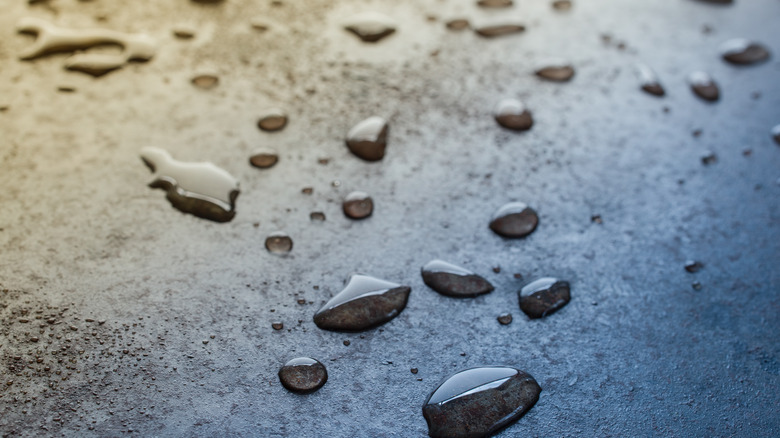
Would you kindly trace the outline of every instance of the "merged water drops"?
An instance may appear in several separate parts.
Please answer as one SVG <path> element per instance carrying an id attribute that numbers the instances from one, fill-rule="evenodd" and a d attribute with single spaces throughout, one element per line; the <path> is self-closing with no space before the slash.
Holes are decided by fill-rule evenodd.
<path id="1" fill-rule="evenodd" d="M 518 295 L 521 310 L 532 319 L 536 319 L 548 316 L 556 312 L 570 302 L 570 286 L 568 282 L 549 277 L 539 279 L 534 281 L 522 288 Z"/>
<path id="2" fill-rule="evenodd" d="M 479 295 L 486 294 L 494 290 L 493 285 L 484 278 L 476 274 L 461 267 L 450 264 L 441 260 L 433 260 L 425 265 L 422 269 L 422 276 L 425 284 L 442 295 L 459 298 L 471 298 Z"/>
<path id="3" fill-rule="evenodd" d="M 638 64 L 636 68 L 639 77 L 641 89 L 647 93 L 655 96 L 662 97 L 665 95 L 665 91 L 654 71 L 646 65 L 642 64 Z"/>
<path id="4" fill-rule="evenodd" d="M 533 125 L 533 118 L 531 113 L 522 102 L 516 99 L 503 99 L 496 107 L 494 115 L 496 121 L 502 126 L 508 129 L 519 131 L 524 131 L 530 129 Z"/>
<path id="5" fill-rule="evenodd" d="M 344 214 L 349 218 L 358 220 L 367 218 L 373 214 L 373 200 L 366 192 L 356 191 L 347 195 L 343 200 L 342 207 Z"/>
<path id="6" fill-rule="evenodd" d="M 277 151 L 271 148 L 262 148 L 256 150 L 251 156 L 249 160 L 251 165 L 258 168 L 264 169 L 272 167 L 278 162 L 279 158 Z"/>
<path id="7" fill-rule="evenodd" d="M 376 161 L 381 160 L 384 156 L 387 143 L 388 125 L 386 120 L 378 116 L 374 116 L 360 122 L 351 129 L 347 134 L 346 143 L 350 151 L 355 155 L 367 161 Z"/>
<path id="8" fill-rule="evenodd" d="M 275 254 L 284 254 L 288 253 L 292 250 L 293 246 L 293 241 L 289 235 L 284 232 L 278 231 L 268 235 L 265 241 L 265 246 L 268 251 Z"/>
<path id="9" fill-rule="evenodd" d="M 718 86 L 709 74 L 701 71 L 697 71 L 690 74 L 688 78 L 689 83 L 694 94 L 704 100 L 711 102 L 719 100 L 720 96 L 720 91 Z"/>
<path id="10" fill-rule="evenodd" d="M 565 82 L 571 80 L 575 73 L 575 69 L 571 64 L 564 60 L 550 60 L 541 67 L 536 70 L 535 74 L 539 77 L 546 80 L 556 82 Z"/>
<path id="11" fill-rule="evenodd" d="M 289 361 L 279 370 L 278 375 L 281 383 L 289 391 L 302 394 L 311 393 L 317 391 L 327 382 L 328 374 L 325 366 L 320 362 L 315 359 L 307 357 L 299 357 Z"/>
<path id="12" fill-rule="evenodd" d="M 398 316 L 405 307 L 411 291 L 410 287 L 363 275 L 353 275 L 344 289 L 325 304 L 314 316 L 314 322 L 320 329 L 336 331 L 363 331 L 383 324 Z"/>
<path id="13" fill-rule="evenodd" d="M 423 406 L 423 415 L 427 422 L 430 436 L 434 438 L 486 437 L 522 417 L 539 399 L 541 388 L 533 377 L 525 372 L 514 368 L 501 366 L 492 366 L 463 370 L 448 378 L 435 390 L 429 395 Z"/>
<path id="14" fill-rule="evenodd" d="M 161 188 L 167 192 L 167 198 L 172 205 L 180 211 L 217 222 L 229 222 L 235 215 L 235 203 L 239 193 L 239 185 L 237 180 L 226 171 L 209 162 L 195 163 L 187 163 L 176 160 L 165 150 L 153 147 L 146 147 L 141 150 L 141 158 L 154 174 L 153 179 L 149 186 L 153 188 Z"/>
<path id="15" fill-rule="evenodd" d="M 285 112 L 279 109 L 271 109 L 257 121 L 257 125 L 259 129 L 268 132 L 278 131 L 284 128 L 287 124 L 288 118 Z"/>
<path id="16" fill-rule="evenodd" d="M 350 17 L 345 23 L 344 28 L 358 36 L 363 42 L 376 42 L 390 35 L 396 31 L 397 25 L 396 21 L 389 17 L 383 14 L 375 12 L 363 12 Z"/>
<path id="17" fill-rule="evenodd" d="M 532 233 L 538 225 L 539 219 L 537 213 L 523 202 L 512 202 L 503 206 L 494 214 L 489 226 L 495 233 L 508 238 L 522 238 Z"/>

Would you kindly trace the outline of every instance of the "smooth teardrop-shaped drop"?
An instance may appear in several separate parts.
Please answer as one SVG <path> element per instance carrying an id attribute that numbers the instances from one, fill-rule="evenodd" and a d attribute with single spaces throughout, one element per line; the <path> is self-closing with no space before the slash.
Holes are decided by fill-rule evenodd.
<path id="1" fill-rule="evenodd" d="M 544 317 L 556 312 L 570 302 L 570 286 L 568 282 L 553 278 L 541 278 L 529 284 L 522 288 L 518 295 L 521 310 L 532 319 L 536 319 Z"/>
<path id="2" fill-rule="evenodd" d="M 434 391 L 430 394 L 423 406 L 423 415 L 427 422 L 430 436 L 434 438 L 462 438 L 486 437 L 522 417 L 539 399 L 541 388 L 533 377 L 523 371 L 514 368 L 501 366 L 491 366 L 468 369 L 457 373 L 448 378 Z"/>
<path id="3" fill-rule="evenodd" d="M 461 267 L 439 260 L 433 260 L 425 265 L 422 269 L 422 276 L 425 284 L 442 295 L 459 298 L 471 298 L 479 295 L 486 294 L 494 290 L 493 285 L 484 278 Z"/>
<path id="4" fill-rule="evenodd" d="M 307 357 L 301 357 L 290 360 L 279 370 L 278 374 L 280 381 L 285 388 L 292 392 L 303 394 L 314 392 L 318 390 L 327 382 L 328 376 L 325 366 L 320 362 L 315 359 Z"/>
<path id="5" fill-rule="evenodd" d="M 690 74 L 688 79 L 692 90 L 697 96 L 706 101 L 713 102 L 719 100 L 720 94 L 719 88 L 718 86 L 711 76 L 704 72 L 698 71 Z"/>
<path id="6" fill-rule="evenodd" d="M 394 33 L 397 27 L 395 20 L 383 14 L 375 12 L 364 12 L 355 15 L 348 19 L 344 26 L 345 29 L 352 32 L 365 42 L 376 42 Z"/>
<path id="7" fill-rule="evenodd" d="M 532 233 L 538 225 L 539 219 L 537 213 L 523 202 L 513 202 L 503 206 L 494 214 L 489 226 L 496 233 L 504 237 L 511 238 L 522 238 Z"/>
<path id="8" fill-rule="evenodd" d="M 367 161 L 376 161 L 380 160 L 384 157 L 387 141 L 388 125 L 386 120 L 378 116 L 374 116 L 360 122 L 351 129 L 347 136 L 346 143 L 351 152 L 355 155 Z"/>
<path id="9" fill-rule="evenodd" d="M 637 64 L 637 73 L 639 77 L 641 89 L 647 93 L 655 96 L 662 97 L 665 95 L 665 91 L 654 71 L 649 67 L 643 64 Z"/>
<path id="10" fill-rule="evenodd" d="M 533 118 L 531 112 L 527 110 L 524 104 L 520 101 L 516 99 L 504 99 L 496 107 L 494 115 L 495 120 L 502 126 L 508 129 L 519 131 L 524 131 L 530 129 L 533 125 Z"/>
<path id="11" fill-rule="evenodd" d="M 406 305 L 411 288 L 365 275 L 353 275 L 344 289 L 325 304 L 314 316 L 314 322 L 320 329 L 336 331 L 363 331 L 384 324 L 399 315 Z"/>
<path id="12" fill-rule="evenodd" d="M 759 43 L 754 42 L 741 38 L 737 38 L 725 42 L 721 47 L 721 54 L 724 60 L 735 65 L 749 65 L 767 61 L 770 57 L 770 52 L 766 47 Z"/>

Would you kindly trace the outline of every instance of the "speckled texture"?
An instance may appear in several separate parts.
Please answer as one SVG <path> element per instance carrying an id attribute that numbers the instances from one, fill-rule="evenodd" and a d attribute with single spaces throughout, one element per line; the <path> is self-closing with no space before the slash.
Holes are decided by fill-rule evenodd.
<path id="1" fill-rule="evenodd" d="M 780 394 L 779 298 L 780 150 L 768 132 L 780 122 L 779 58 L 755 66 L 735 67 L 720 59 L 719 45 L 728 38 L 747 37 L 780 54 L 777 0 L 740 0 L 726 7 L 688 0 L 576 0 L 570 12 L 556 12 L 547 1 L 524 1 L 498 13 L 525 23 L 526 32 L 492 39 L 446 29 L 445 21 L 464 17 L 479 28 L 494 14 L 469 2 L 429 0 L 412 2 L 300 1 L 265 2 L 230 0 L 214 5 L 144 0 L 52 1 L 36 5 L 2 0 L 0 56 L 0 174 L 0 291 L 0 329 L 0 435 L 124 436 L 131 428 L 138 436 L 289 436 L 422 437 L 428 432 L 419 408 L 438 381 L 460 369 L 487 364 L 510 365 L 531 373 L 545 390 L 535 408 L 498 436 L 778 436 Z M 161 44 L 155 57 L 97 78 L 63 69 L 63 54 L 27 62 L 16 57 L 32 40 L 12 32 L 17 19 L 31 14 L 71 27 L 97 26 L 151 35 Z M 163 147 L 182 161 L 210 161 L 240 179 L 235 219 L 222 225 L 180 213 L 147 184 L 150 173 L 138 157 L 143 146 Z M 366 272 L 413 287 L 406 310 L 387 325 L 358 335 L 322 331 L 311 318 L 353 272 Z M 487 274 L 496 291 L 466 302 L 442 296 L 425 288 L 418 267 L 437 257 Z M 576 293 L 565 310 L 537 322 L 518 316 L 515 272 L 525 277 L 554 276 L 570 280 Z M 370 164 L 350 154 L 343 137 L 353 124 L 371 115 L 383 116 L 392 127 L 384 160 Z M 301 355 L 319 358 L 328 368 L 329 384 L 305 398 L 285 391 L 276 376 L 280 363 Z M 538 229 L 524 240 L 505 240 L 486 226 L 497 207 L 517 199 L 532 205 L 541 217 Z M 376 44 L 366 44 L 342 28 L 340 21 L 365 6 L 398 21 L 398 31 Z M 491 113 L 498 100 L 518 97 L 534 110 L 534 129 L 519 135 L 498 127 Z M 341 213 L 341 199 L 353 190 L 367 191 L 377 201 L 373 217 L 351 222 Z M 565 84 L 542 82 L 532 72 L 550 56 L 570 60 L 578 75 Z M 723 91 L 720 102 L 707 105 L 690 92 L 686 74 L 698 70 L 709 72 Z M 641 61 L 655 69 L 668 94 L 660 99 L 640 91 L 633 65 Z M 283 107 L 291 118 L 283 132 L 262 133 L 255 124 L 266 108 Z M 69 306 L 54 329 L 18 322 L 22 307 L 48 315 Z M 293 251 L 282 257 L 266 252 L 264 237 L 281 229 L 296 241 Z M 270 170 L 250 167 L 248 157 L 261 145 L 278 149 L 281 160 Z M 200 74 L 218 74 L 220 83 L 209 91 L 192 86 L 190 79 Z M 192 40 L 177 39 L 170 30 L 185 23 L 198 30 Z M 700 260 L 707 267 L 694 275 L 682 269 L 686 260 Z M 705 167 L 699 159 L 707 150 L 717 154 L 719 162 Z M 514 323 L 501 327 L 495 316 L 515 311 Z M 61 362 L 47 350 L 73 348 Z M 327 221 L 311 222 L 311 211 L 323 211 Z M 262 33 L 250 25 L 256 18 L 269 24 Z M 17 355 L 31 368 L 9 367 Z M 273 331 L 272 321 L 283 321 L 285 330 Z"/>

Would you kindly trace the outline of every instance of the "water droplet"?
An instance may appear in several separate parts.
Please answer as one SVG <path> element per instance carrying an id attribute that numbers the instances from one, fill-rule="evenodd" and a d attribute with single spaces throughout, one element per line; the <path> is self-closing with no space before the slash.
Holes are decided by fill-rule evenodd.
<path id="1" fill-rule="evenodd" d="M 283 254 L 288 253 L 292 250 L 293 246 L 293 242 L 291 238 L 285 233 L 280 231 L 272 233 L 266 238 L 265 245 L 267 250 L 272 253 L 279 254 Z"/>
<path id="2" fill-rule="evenodd" d="M 344 27 L 347 30 L 352 32 L 365 42 L 376 42 L 394 33 L 397 27 L 395 20 L 383 14 L 375 12 L 362 12 L 351 17 L 346 23 Z"/>
<path id="3" fill-rule="evenodd" d="M 264 131 L 269 132 L 279 131 L 285 127 L 288 121 L 288 117 L 282 110 L 276 109 L 272 109 L 259 119 L 257 123 L 258 128 Z"/>
<path id="4" fill-rule="evenodd" d="M 532 114 L 527 110 L 522 102 L 516 99 L 504 99 L 497 105 L 494 116 L 496 121 L 505 128 L 518 131 L 522 131 L 530 129 L 533 125 L 533 121 Z"/>
<path id="5" fill-rule="evenodd" d="M 252 155 L 249 160 L 251 165 L 255 167 L 263 169 L 273 167 L 277 163 L 279 158 L 278 153 L 274 149 L 268 148 L 263 148 L 255 151 Z"/>
<path id="6" fill-rule="evenodd" d="M 338 331 L 363 331 L 383 324 L 393 319 L 405 308 L 411 288 L 364 275 L 353 275 L 344 289 L 330 300 L 314 316 L 314 322 L 320 329 Z"/>
<path id="7" fill-rule="evenodd" d="M 275 321 L 277 322 L 272 322 L 271 327 L 272 325 L 273 330 L 278 331 L 283 330 L 284 326 L 282 322 L 281 322 Z"/>
<path id="8" fill-rule="evenodd" d="M 373 209 L 373 200 L 367 193 L 356 191 L 347 195 L 344 199 L 342 206 L 346 216 L 352 219 L 364 219 L 372 215 Z"/>
<path id="9" fill-rule="evenodd" d="M 343 343 L 344 346 L 349 346 L 351 345 L 351 341 L 349 340 L 344 340 Z"/>
<path id="10" fill-rule="evenodd" d="M 525 32 L 525 26 L 521 24 L 509 23 L 499 24 L 481 26 L 475 29 L 475 32 L 482 37 L 491 38 Z"/>
<path id="11" fill-rule="evenodd" d="M 464 30 L 470 27 L 470 22 L 466 19 L 453 19 L 446 22 L 446 27 L 451 30 L 458 31 Z"/>
<path id="12" fill-rule="evenodd" d="M 417 373 L 418 375 L 418 369 L 416 368 L 411 368 L 410 371 L 411 373 L 416 375 Z"/>
<path id="13" fill-rule="evenodd" d="M 697 281 L 696 281 L 692 283 L 692 288 L 697 291 L 701 290 L 703 287 L 701 283 Z"/>
<path id="14" fill-rule="evenodd" d="M 704 156 L 701 157 L 701 160 L 702 164 L 706 166 L 717 163 L 718 159 L 716 154 L 711 152 L 707 152 Z"/>
<path id="15" fill-rule="evenodd" d="M 637 73 L 639 77 L 641 89 L 647 93 L 656 96 L 661 97 L 665 95 L 665 91 L 654 71 L 649 67 L 643 64 L 637 64 Z"/>
<path id="16" fill-rule="evenodd" d="M 572 7 L 572 2 L 569 0 L 557 0 L 552 2 L 552 6 L 554 10 L 561 11 L 569 11 Z"/>
<path id="17" fill-rule="evenodd" d="M 483 367 L 469 369 L 459 372 L 445 380 L 428 398 L 423 406 L 423 415 L 427 422 L 430 436 L 434 438 L 445 437 L 486 437 L 522 417 L 539 399 L 541 388 L 532 376 L 522 371 L 507 367 Z"/>
<path id="18" fill-rule="evenodd" d="M 699 97 L 707 101 L 713 102 L 719 100 L 720 94 L 719 87 L 711 77 L 705 72 L 698 71 L 690 74 L 688 78 L 692 91 Z"/>
<path id="19" fill-rule="evenodd" d="M 508 238 L 522 238 L 532 233 L 536 228 L 539 221 L 537 213 L 523 202 L 513 202 L 503 206 L 494 214 L 489 226 L 495 233 Z"/>
<path id="20" fill-rule="evenodd" d="M 518 294 L 521 310 L 532 319 L 542 318 L 551 315 L 569 303 L 570 299 L 570 286 L 568 282 L 559 280 L 555 278 L 541 278 L 525 286 Z"/>
<path id="21" fill-rule="evenodd" d="M 308 195 L 312 195 L 314 191 L 315 190 L 311 187 L 305 187 L 301 190 L 302 194 Z"/>
<path id="22" fill-rule="evenodd" d="M 513 6 L 513 0 L 478 0 L 477 5 L 481 7 L 492 8 L 504 8 Z"/>
<path id="23" fill-rule="evenodd" d="M 219 82 L 219 78 L 217 76 L 209 74 L 203 74 L 194 77 L 191 81 L 193 85 L 199 88 L 204 89 L 211 89 L 217 86 Z"/>
<path id="24" fill-rule="evenodd" d="M 771 133 L 771 134 L 775 142 L 779 145 L 780 145 L 780 124 L 777 125 L 772 128 Z"/>
<path id="25" fill-rule="evenodd" d="M 425 284 L 442 295 L 459 298 L 469 298 L 488 293 L 494 290 L 492 284 L 482 277 L 471 272 L 465 269 L 440 260 L 433 260 L 425 265 L 422 269 L 422 276 Z"/>
<path id="26" fill-rule="evenodd" d="M 196 34 L 196 30 L 192 26 L 181 24 L 174 27 L 172 31 L 174 35 L 178 38 L 183 39 L 192 39 Z"/>
<path id="27" fill-rule="evenodd" d="M 314 392 L 321 388 L 327 382 L 328 376 L 325 366 L 320 362 L 314 359 L 306 357 L 300 357 L 289 361 L 280 369 L 278 374 L 280 381 L 285 388 L 292 392 L 303 394 Z"/>
<path id="28" fill-rule="evenodd" d="M 325 221 L 326 219 L 326 215 L 322 212 L 311 212 L 310 215 L 310 219 L 313 221 Z"/>
<path id="29" fill-rule="evenodd" d="M 497 321 L 502 325 L 507 325 L 511 324 L 513 320 L 513 316 L 509 313 L 503 313 L 497 317 Z"/>
<path id="30" fill-rule="evenodd" d="M 353 127 L 349 132 L 347 136 L 346 143 L 351 152 L 355 155 L 367 161 L 376 161 L 381 160 L 384 156 L 386 147 L 388 128 L 386 120 L 380 117 L 375 116 L 364 120 Z"/>
<path id="31" fill-rule="evenodd" d="M 704 266 L 701 262 L 690 260 L 685 263 L 685 270 L 690 273 L 695 273 L 701 270 Z"/>
<path id="32" fill-rule="evenodd" d="M 733 0 L 697 0 L 704 3 L 723 5 L 728 5 L 733 3 Z"/>
<path id="33" fill-rule="evenodd" d="M 228 222 L 235 216 L 235 202 L 239 194 L 238 181 L 226 171 L 209 162 L 197 163 L 189 163 L 177 161 L 165 150 L 152 147 L 146 147 L 141 150 L 141 157 L 154 174 L 153 181 L 148 185 L 153 188 L 161 188 L 167 192 L 167 198 L 173 206 L 183 212 L 192 214 L 199 217 L 219 222 Z"/>
<path id="34" fill-rule="evenodd" d="M 542 67 L 536 70 L 535 73 L 537 76 L 546 80 L 557 82 L 565 82 L 570 80 L 575 74 L 575 70 L 571 64 L 563 60 L 554 60 L 548 62 Z"/>
<path id="35" fill-rule="evenodd" d="M 591 216 L 591 221 L 594 223 L 598 224 L 602 224 L 603 222 L 603 220 L 601 216 L 597 214 Z"/>
<path id="36" fill-rule="evenodd" d="M 770 57 L 770 52 L 766 47 L 759 43 L 753 42 L 746 39 L 736 38 L 725 42 L 721 47 L 721 54 L 724 60 L 732 64 L 739 65 L 749 65 L 767 61 Z"/>

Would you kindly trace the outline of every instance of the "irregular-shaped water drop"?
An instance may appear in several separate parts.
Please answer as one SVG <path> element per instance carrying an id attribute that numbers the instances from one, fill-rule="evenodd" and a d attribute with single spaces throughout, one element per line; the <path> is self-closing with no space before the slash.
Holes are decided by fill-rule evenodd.
<path id="1" fill-rule="evenodd" d="M 572 7 L 572 2 L 569 0 L 556 0 L 552 2 L 552 6 L 554 10 L 561 11 L 569 11 Z"/>
<path id="2" fill-rule="evenodd" d="M 365 42 L 376 42 L 394 33 L 397 27 L 395 20 L 383 14 L 375 12 L 363 12 L 353 16 L 346 21 L 344 28 L 352 32 Z"/>
<path id="3" fill-rule="evenodd" d="M 642 64 L 637 64 L 637 73 L 639 77 L 641 89 L 647 93 L 656 96 L 661 97 L 665 95 L 665 91 L 654 71 L 646 65 Z"/>
<path id="4" fill-rule="evenodd" d="M 532 233 L 537 227 L 539 220 L 537 213 L 523 202 L 513 202 L 503 206 L 494 214 L 489 226 L 495 233 L 508 238 L 522 238 Z"/>
<path id="5" fill-rule="evenodd" d="M 478 0 L 477 5 L 481 7 L 492 8 L 504 8 L 513 6 L 513 0 Z"/>
<path id="6" fill-rule="evenodd" d="M 384 156 L 386 147 L 388 130 L 388 125 L 386 120 L 378 116 L 374 116 L 360 122 L 351 129 L 347 135 L 346 143 L 351 152 L 355 155 L 367 161 L 376 161 L 381 160 Z"/>
<path id="7" fill-rule="evenodd" d="M 146 147 L 141 150 L 141 157 L 154 174 L 153 181 L 148 185 L 153 188 L 161 188 L 167 191 L 167 198 L 173 206 L 183 212 L 218 222 L 228 222 L 235 216 L 235 202 L 239 194 L 239 185 L 237 180 L 226 171 L 209 162 L 197 163 L 189 163 L 177 161 L 165 150 L 153 147 Z"/>
<path id="8" fill-rule="evenodd" d="M 525 26 L 517 23 L 504 23 L 502 24 L 493 24 L 481 26 L 474 29 L 475 32 L 482 37 L 491 38 L 525 32 Z"/>
<path id="9" fill-rule="evenodd" d="M 327 382 L 328 376 L 325 366 L 320 362 L 312 358 L 306 357 L 301 357 L 290 360 L 279 370 L 278 375 L 281 383 L 289 391 L 302 394 L 311 393 L 317 391 Z"/>
<path id="10" fill-rule="evenodd" d="M 356 191 L 349 194 L 344 198 L 342 206 L 345 215 L 352 219 L 364 219 L 372 215 L 373 211 L 373 199 L 365 192 Z"/>
<path id="11" fill-rule="evenodd" d="M 775 142 L 779 145 L 780 145 L 780 124 L 777 125 L 772 128 L 771 133 L 771 134 Z"/>
<path id="12" fill-rule="evenodd" d="M 446 27 L 451 30 L 459 31 L 464 30 L 470 27 L 470 22 L 466 19 L 453 19 L 446 22 Z"/>
<path id="13" fill-rule="evenodd" d="M 265 242 L 266 249 L 270 252 L 276 254 L 284 254 L 288 253 L 292 250 L 293 246 L 293 241 L 289 235 L 280 231 L 269 234 Z"/>
<path id="14" fill-rule="evenodd" d="M 554 60 L 548 62 L 542 67 L 536 70 L 535 73 L 537 76 L 546 80 L 557 82 L 565 82 L 570 80 L 575 74 L 574 67 L 566 61 L 562 60 Z"/>
<path id="15" fill-rule="evenodd" d="M 536 319 L 548 316 L 559 310 L 570 302 L 570 286 L 568 282 L 549 277 L 539 279 L 523 287 L 518 294 L 521 310 L 532 319 Z"/>
<path id="16" fill-rule="evenodd" d="M 533 118 L 531 113 L 522 102 L 516 99 L 503 99 L 496 107 L 494 115 L 496 121 L 502 126 L 508 129 L 519 131 L 524 131 L 530 129 L 533 125 Z"/>
<path id="17" fill-rule="evenodd" d="M 197 87 L 203 89 L 211 89 L 217 86 L 219 82 L 219 78 L 215 75 L 209 74 L 202 74 L 196 76 L 191 79 L 192 84 Z"/>
<path id="18" fill-rule="evenodd" d="M 467 369 L 457 373 L 445 380 L 428 398 L 423 406 L 423 415 L 427 422 L 430 436 L 434 438 L 486 437 L 522 417 L 539 399 L 541 388 L 532 376 L 515 368 L 496 366 Z"/>
<path id="19" fill-rule="evenodd" d="M 266 114 L 259 118 L 257 125 L 259 129 L 268 132 L 278 131 L 284 128 L 288 122 L 288 118 L 285 112 L 279 109 L 270 109 Z"/>
<path id="20" fill-rule="evenodd" d="M 422 269 L 422 276 L 425 284 L 440 294 L 452 297 L 461 298 L 469 298 L 488 293 L 494 290 L 493 285 L 484 278 L 476 274 L 461 267 L 439 260 L 433 260 L 425 265 Z"/>
<path id="21" fill-rule="evenodd" d="M 712 102 L 719 100 L 720 94 L 719 88 L 718 86 L 711 76 L 704 72 L 698 71 L 690 74 L 688 80 L 692 90 L 697 96 L 704 100 Z"/>
<path id="22" fill-rule="evenodd" d="M 272 167 L 278 162 L 279 158 L 278 154 L 275 149 L 269 148 L 262 148 L 258 149 L 251 155 L 249 160 L 251 165 L 255 167 L 264 169 Z"/>
<path id="23" fill-rule="evenodd" d="M 320 329 L 338 331 L 363 331 L 384 324 L 399 315 L 406 305 L 411 288 L 365 275 L 353 275 L 346 287 L 323 306 L 314 316 L 314 322 Z"/>
<path id="24" fill-rule="evenodd" d="M 759 43 L 754 42 L 741 38 L 737 38 L 725 42 L 721 47 L 721 54 L 724 60 L 735 65 L 749 65 L 767 61 L 770 57 L 770 52 L 766 47 Z"/>

